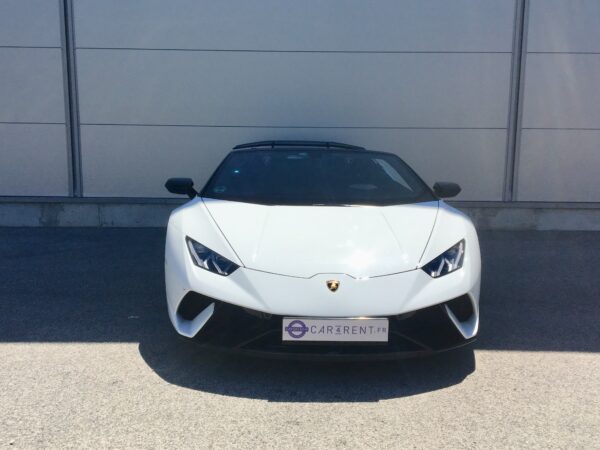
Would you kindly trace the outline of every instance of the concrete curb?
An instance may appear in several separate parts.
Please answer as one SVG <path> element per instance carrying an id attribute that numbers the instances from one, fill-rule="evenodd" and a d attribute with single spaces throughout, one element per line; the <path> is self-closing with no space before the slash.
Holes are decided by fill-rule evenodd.
<path id="1" fill-rule="evenodd" d="M 0 226 L 17 227 L 63 226 L 68 227 L 162 227 L 166 226 L 170 212 L 183 202 L 163 201 L 121 201 L 117 199 L 110 201 L 105 199 L 97 202 L 87 201 L 74 202 L 70 201 L 10 202 L 0 203 Z M 559 208 L 555 207 L 546 207 L 500 206 L 496 204 L 485 205 L 481 204 L 471 205 L 460 202 L 455 205 L 472 218 L 478 229 L 485 230 L 561 230 L 600 231 L 600 208 L 580 207 Z"/>

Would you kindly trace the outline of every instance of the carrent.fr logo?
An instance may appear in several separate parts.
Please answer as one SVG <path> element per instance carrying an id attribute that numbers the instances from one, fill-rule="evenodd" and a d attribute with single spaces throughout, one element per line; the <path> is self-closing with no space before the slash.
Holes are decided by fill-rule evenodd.
<path id="1" fill-rule="evenodd" d="M 302 320 L 292 320 L 286 328 L 285 326 L 285 330 L 289 335 L 289 336 L 293 338 L 298 339 L 302 338 L 309 330 L 309 329 Z"/>

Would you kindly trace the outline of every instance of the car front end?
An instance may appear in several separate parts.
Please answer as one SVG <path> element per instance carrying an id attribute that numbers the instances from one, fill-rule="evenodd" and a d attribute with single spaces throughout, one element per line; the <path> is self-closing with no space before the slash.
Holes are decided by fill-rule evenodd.
<path id="1" fill-rule="evenodd" d="M 460 347 L 476 338 L 479 322 L 480 257 L 477 235 L 469 219 L 442 201 L 436 201 L 417 206 L 431 219 L 432 227 L 407 226 L 401 248 L 411 247 L 411 241 L 426 241 L 421 248 L 409 249 L 419 257 L 407 259 L 402 251 L 385 252 L 378 239 L 384 231 L 363 229 L 353 233 L 336 232 L 342 225 L 333 223 L 330 229 L 322 228 L 340 213 L 336 208 L 319 207 L 323 222 L 312 229 L 305 224 L 296 230 L 287 229 L 273 247 L 281 256 L 275 259 L 264 247 L 265 217 L 272 221 L 278 206 L 265 206 L 266 213 L 244 213 L 243 209 L 253 207 L 236 203 L 197 198 L 175 211 L 170 218 L 166 243 L 165 266 L 167 296 L 170 319 L 178 334 L 207 345 L 272 355 L 294 355 L 329 358 L 334 356 L 382 358 L 420 355 Z M 379 236 L 364 246 L 357 245 L 357 236 L 366 233 Z M 236 234 L 247 237 L 251 242 L 263 242 L 244 249 L 243 243 L 236 246 Z M 354 215 L 358 209 L 369 215 L 382 213 L 366 207 L 352 206 Z M 329 247 L 323 239 L 315 239 L 314 232 L 332 241 L 338 236 L 337 246 Z M 392 211 L 402 216 L 416 205 L 403 205 Z M 230 209 L 235 210 L 234 216 L 246 220 L 226 220 Z M 287 217 L 295 213 L 287 207 L 280 214 Z M 388 262 L 395 255 L 404 262 L 399 264 Z M 269 255 L 268 264 L 259 257 L 265 253 Z M 313 242 L 314 249 L 308 248 L 307 242 Z"/>

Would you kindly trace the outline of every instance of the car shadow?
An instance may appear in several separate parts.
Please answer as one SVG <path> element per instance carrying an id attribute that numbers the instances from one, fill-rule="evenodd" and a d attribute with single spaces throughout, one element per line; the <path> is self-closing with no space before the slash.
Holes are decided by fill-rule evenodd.
<path id="1" fill-rule="evenodd" d="M 237 355 L 206 352 L 194 344 L 178 338 L 168 319 L 164 295 L 163 253 L 164 249 L 164 229 L 0 228 L 0 342 L 137 342 L 142 359 L 165 381 L 183 387 L 226 395 L 277 401 L 356 402 L 415 395 L 459 384 L 475 370 L 477 351 L 539 351 L 600 352 L 599 302 L 600 280 L 596 273 L 600 263 L 600 232 L 481 232 L 480 236 L 483 262 L 480 336 L 473 346 L 423 359 L 388 362 L 327 363 L 255 359 Z"/>
<path id="2" fill-rule="evenodd" d="M 142 358 L 163 379 L 173 384 L 196 390 L 229 396 L 259 399 L 275 402 L 372 402 L 386 399 L 410 396 L 441 389 L 460 383 L 475 370 L 475 357 L 471 348 L 463 348 L 425 358 L 385 361 L 328 362 L 299 360 L 267 359 L 236 353 L 205 349 L 193 342 L 183 340 L 173 334 L 158 341 L 140 341 L 139 350 Z"/>

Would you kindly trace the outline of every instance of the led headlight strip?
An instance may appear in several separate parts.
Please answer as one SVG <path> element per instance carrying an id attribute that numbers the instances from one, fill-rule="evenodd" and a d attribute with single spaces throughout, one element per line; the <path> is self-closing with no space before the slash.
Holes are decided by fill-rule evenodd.
<path id="1" fill-rule="evenodd" d="M 219 275 L 225 276 L 229 275 L 239 268 L 238 265 L 203 245 L 188 237 L 186 237 L 186 243 L 192 259 L 195 265 L 199 267 Z"/>
<path id="2" fill-rule="evenodd" d="M 455 271 L 462 267 L 465 253 L 465 241 L 464 239 L 459 242 L 444 252 L 422 267 L 425 272 L 433 278 L 437 278 Z"/>

